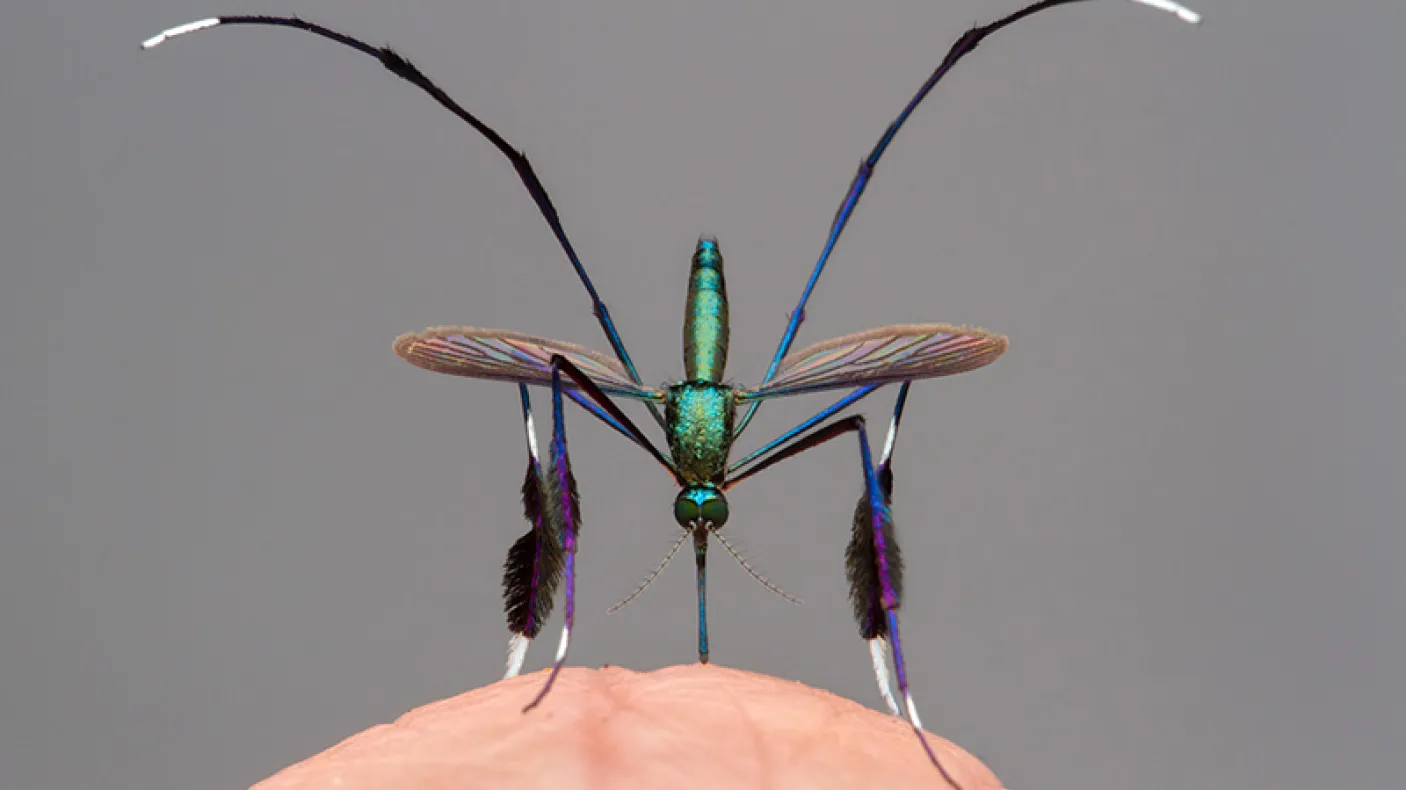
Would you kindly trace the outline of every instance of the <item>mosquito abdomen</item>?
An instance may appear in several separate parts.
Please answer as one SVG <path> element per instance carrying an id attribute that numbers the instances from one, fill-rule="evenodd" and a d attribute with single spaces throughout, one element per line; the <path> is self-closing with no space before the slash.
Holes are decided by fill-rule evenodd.
<path id="1" fill-rule="evenodd" d="M 687 380 L 720 383 L 724 375 L 729 341 L 729 316 L 722 257 L 716 240 L 704 236 L 698 243 L 691 267 L 684 328 L 684 359 Z"/>

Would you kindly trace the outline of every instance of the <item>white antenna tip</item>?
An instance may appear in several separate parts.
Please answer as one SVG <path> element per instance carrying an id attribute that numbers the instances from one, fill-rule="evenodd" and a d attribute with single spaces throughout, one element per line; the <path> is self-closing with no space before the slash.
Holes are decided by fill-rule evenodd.
<path id="1" fill-rule="evenodd" d="M 1160 10 L 1174 14 L 1180 19 L 1190 24 L 1199 24 L 1202 18 L 1200 14 L 1171 0 L 1132 0 L 1136 2 Z"/>
<path id="2" fill-rule="evenodd" d="M 171 28 L 142 42 L 141 46 L 143 50 L 153 48 L 172 38 L 213 27 L 219 25 L 221 21 L 219 18 L 208 18 Z"/>

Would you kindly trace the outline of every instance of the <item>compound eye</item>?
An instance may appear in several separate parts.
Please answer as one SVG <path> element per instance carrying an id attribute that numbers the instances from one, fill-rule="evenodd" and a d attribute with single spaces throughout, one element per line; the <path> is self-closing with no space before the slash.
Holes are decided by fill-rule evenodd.
<path id="1" fill-rule="evenodd" d="M 727 521 L 729 514 L 727 501 L 720 495 L 704 501 L 701 507 L 701 517 L 706 522 L 710 522 L 714 528 L 721 528 Z"/>
<path id="2" fill-rule="evenodd" d="M 688 528 L 700 517 L 700 510 L 698 504 L 692 499 L 682 493 L 676 498 L 674 505 L 674 514 L 676 521 L 681 527 Z"/>

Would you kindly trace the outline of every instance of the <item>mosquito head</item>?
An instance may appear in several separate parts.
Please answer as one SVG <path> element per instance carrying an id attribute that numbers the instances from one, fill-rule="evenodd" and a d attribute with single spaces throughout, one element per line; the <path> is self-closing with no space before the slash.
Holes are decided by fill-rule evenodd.
<path id="1" fill-rule="evenodd" d="M 690 530 L 701 528 L 710 529 L 719 529 L 726 523 L 729 514 L 727 500 L 717 488 L 706 486 L 696 486 L 681 490 L 674 503 L 674 512 L 675 518 L 680 527 Z"/>

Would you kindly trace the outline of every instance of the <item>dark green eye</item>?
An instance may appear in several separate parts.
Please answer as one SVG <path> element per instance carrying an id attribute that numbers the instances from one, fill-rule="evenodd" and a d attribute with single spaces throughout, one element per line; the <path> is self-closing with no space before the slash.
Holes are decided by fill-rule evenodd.
<path id="1" fill-rule="evenodd" d="M 679 492 L 674 504 L 674 515 L 678 524 L 685 529 L 693 529 L 697 526 L 705 526 L 713 528 L 720 528 L 726 523 L 729 514 L 726 500 L 718 490 L 709 486 L 699 486 Z"/>
<path id="2" fill-rule="evenodd" d="M 706 522 L 710 522 L 713 528 L 720 528 L 726 523 L 729 514 L 726 500 L 720 495 L 715 495 L 714 497 L 706 500 L 702 503 L 700 510 L 702 519 Z"/>
<path id="3" fill-rule="evenodd" d="M 697 520 L 700 515 L 700 509 L 698 503 L 688 496 L 688 492 L 681 492 L 674 503 L 674 514 L 676 521 L 681 527 L 690 528 L 693 521 Z"/>

